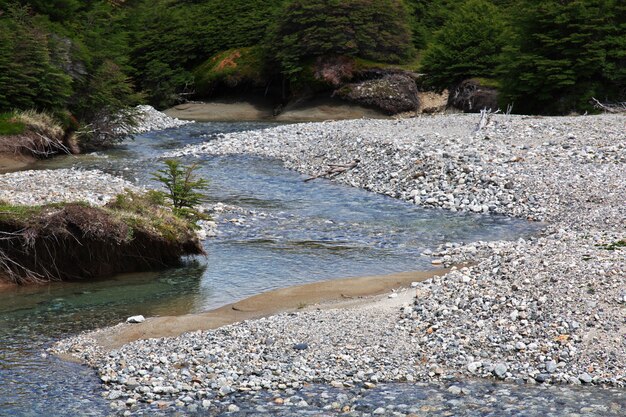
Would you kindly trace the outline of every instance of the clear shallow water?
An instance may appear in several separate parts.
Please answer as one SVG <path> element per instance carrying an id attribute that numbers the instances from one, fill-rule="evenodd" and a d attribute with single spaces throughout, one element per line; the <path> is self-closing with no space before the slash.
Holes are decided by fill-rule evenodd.
<path id="1" fill-rule="evenodd" d="M 123 321 L 128 315 L 141 314 L 149 316 L 203 311 L 267 290 L 330 278 L 379 274 L 430 268 L 430 258 L 418 255 L 424 250 L 445 242 L 515 238 L 536 231 L 536 225 L 502 217 L 454 214 L 439 210 L 425 210 L 400 201 L 322 180 L 303 183 L 304 176 L 284 169 L 278 161 L 242 156 L 206 156 L 199 159 L 202 175 L 211 180 L 208 192 L 212 200 L 240 206 L 252 213 L 230 215 L 226 217 L 245 217 L 242 224 L 220 223 L 221 235 L 206 242 L 207 257 L 190 260 L 185 267 L 156 273 L 128 275 L 105 281 L 86 284 L 55 284 L 42 288 L 0 293 L 0 415 L 106 415 L 107 404 L 100 399 L 97 379 L 89 369 L 42 356 L 44 349 L 57 339 L 73 333 Z M 161 156 L 165 151 L 204 141 L 221 132 L 260 128 L 268 125 L 212 123 L 193 125 L 179 129 L 147 134 L 124 146 L 105 154 L 58 158 L 41 164 L 42 169 L 68 167 L 97 168 L 143 184 L 151 184 L 151 173 L 162 167 Z"/>

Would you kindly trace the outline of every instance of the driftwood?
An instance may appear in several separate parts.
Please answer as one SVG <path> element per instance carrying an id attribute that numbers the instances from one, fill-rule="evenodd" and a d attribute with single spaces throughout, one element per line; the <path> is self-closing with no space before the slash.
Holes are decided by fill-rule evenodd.
<path id="1" fill-rule="evenodd" d="M 594 97 L 592 97 L 590 102 L 596 109 L 601 110 L 608 113 L 626 113 L 626 102 L 612 103 L 602 103 Z"/>
<path id="2" fill-rule="evenodd" d="M 475 130 L 475 132 L 477 132 L 481 130 L 490 124 L 492 116 L 501 112 L 500 111 L 499 109 L 492 113 L 492 109 L 483 109 L 480 111 L 481 117 L 477 126 Z"/>
<path id="3" fill-rule="evenodd" d="M 317 175 L 304 180 L 304 182 L 308 182 L 321 177 L 328 178 L 333 178 L 343 173 L 353 169 L 359 164 L 360 160 L 359 159 L 355 159 L 348 164 L 328 164 L 328 169 L 325 171 Z"/>

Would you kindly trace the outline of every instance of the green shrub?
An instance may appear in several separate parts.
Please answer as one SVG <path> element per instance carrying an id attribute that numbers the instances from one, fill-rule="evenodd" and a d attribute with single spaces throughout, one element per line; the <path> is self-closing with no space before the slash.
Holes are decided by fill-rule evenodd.
<path id="1" fill-rule="evenodd" d="M 515 32 L 511 45 L 505 49 L 502 67 L 503 83 L 503 93 L 506 99 L 514 102 L 517 110 L 526 113 L 566 113 L 572 111 L 593 111 L 588 99 L 595 97 L 601 100 L 626 100 L 626 3 L 619 0 L 572 0 L 568 1 L 552 0 L 524 0 L 515 10 L 512 21 Z"/>

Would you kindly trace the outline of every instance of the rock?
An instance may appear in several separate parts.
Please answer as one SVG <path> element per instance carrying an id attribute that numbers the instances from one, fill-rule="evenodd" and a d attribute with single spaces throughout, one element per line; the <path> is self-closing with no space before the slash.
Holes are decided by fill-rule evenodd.
<path id="1" fill-rule="evenodd" d="M 231 387 L 227 385 L 224 385 L 220 387 L 218 393 L 221 396 L 226 396 L 234 392 L 234 391 Z"/>
<path id="2" fill-rule="evenodd" d="M 112 390 L 107 397 L 108 400 L 116 400 L 120 398 L 123 394 L 122 391 L 118 390 Z"/>
<path id="3" fill-rule="evenodd" d="M 498 363 L 495 367 L 493 373 L 499 378 L 503 379 L 505 376 L 508 370 L 508 367 L 503 363 Z"/>
<path id="4" fill-rule="evenodd" d="M 451 386 L 446 390 L 450 393 L 454 395 L 460 395 L 462 392 L 462 388 L 458 386 L 454 385 L 452 386 Z"/>
<path id="5" fill-rule="evenodd" d="M 406 112 L 417 111 L 419 108 L 419 103 L 417 87 L 414 80 L 410 75 L 403 73 L 384 75 L 381 79 L 368 80 L 357 83 L 347 84 L 334 91 L 333 96 L 362 105 L 378 108 L 386 113 L 391 115 Z"/>
<path id="6" fill-rule="evenodd" d="M 476 113 L 483 109 L 490 109 L 494 111 L 498 109 L 498 89 L 482 85 L 479 79 L 468 79 L 463 81 L 458 85 L 450 90 L 448 101 L 448 105 L 469 113 Z"/>
<path id="7" fill-rule="evenodd" d="M 227 408 L 228 412 L 239 412 L 241 408 L 234 404 L 230 404 Z"/>
<path id="8" fill-rule="evenodd" d="M 548 373 L 552 373 L 556 371 L 557 367 L 557 365 L 556 361 L 551 360 L 551 361 L 546 362 L 546 370 Z"/>
<path id="9" fill-rule="evenodd" d="M 468 371 L 472 373 L 474 373 L 478 371 L 482 366 L 482 363 L 480 362 L 470 362 L 467 367 Z"/>
<path id="10" fill-rule="evenodd" d="M 580 374 L 578 377 L 579 380 L 583 383 L 589 384 L 590 383 L 594 380 L 593 379 L 587 372 Z"/>
<path id="11" fill-rule="evenodd" d="M 354 59 L 346 56 L 321 56 L 316 59 L 314 66 L 314 76 L 316 79 L 336 88 L 349 81 L 354 77 L 356 68 L 356 63 Z"/>
<path id="12" fill-rule="evenodd" d="M 306 343 L 298 343 L 292 346 L 294 350 L 299 350 L 299 351 L 308 349 L 309 347 L 310 346 Z"/>
<path id="13" fill-rule="evenodd" d="M 535 376 L 535 380 L 538 382 L 543 383 L 549 380 L 550 380 L 551 376 L 549 374 L 545 373 L 540 373 Z"/>
<path id="14" fill-rule="evenodd" d="M 127 318 L 126 322 L 132 324 L 136 324 L 145 322 L 146 318 L 142 315 L 135 315 L 137 316 L 132 316 L 128 318 Z"/>

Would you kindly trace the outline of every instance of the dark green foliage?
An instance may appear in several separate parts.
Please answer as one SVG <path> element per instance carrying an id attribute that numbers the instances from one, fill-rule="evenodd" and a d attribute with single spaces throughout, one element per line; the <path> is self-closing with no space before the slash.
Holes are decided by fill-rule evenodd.
<path id="1" fill-rule="evenodd" d="M 611 3 L 611 12 L 607 18 L 605 45 L 606 55 L 603 70 L 603 77 L 608 81 L 609 89 L 613 94 L 607 93 L 607 97 L 622 101 L 626 101 L 626 2 L 616 0 Z"/>
<path id="2" fill-rule="evenodd" d="M 199 167 L 196 163 L 186 167 L 176 160 L 165 160 L 166 168 L 159 170 L 154 174 L 154 178 L 163 184 L 167 190 L 166 197 L 171 201 L 174 213 L 178 216 L 194 222 L 199 219 L 207 218 L 206 216 L 198 211 L 197 206 L 206 198 L 201 191 L 206 189 L 208 185 L 208 181 L 195 175 L 195 172 Z"/>
<path id="3" fill-rule="evenodd" d="M 626 76 L 626 39 L 624 2 L 620 0 L 580 0 L 556 1 L 524 0 L 514 16 L 513 25 L 516 30 L 512 45 L 506 49 L 502 67 L 505 98 L 515 102 L 515 108 L 522 112 L 561 113 L 591 110 L 588 99 L 595 97 L 601 100 L 625 100 Z"/>
<path id="4" fill-rule="evenodd" d="M 131 19 L 134 28 L 133 32 L 131 62 L 135 70 L 135 77 L 151 102 L 160 107 L 171 105 L 193 91 L 193 81 L 192 70 L 209 58 L 217 53 L 233 48 L 255 46 L 265 37 L 266 29 L 283 0 L 213 0 L 199 1 L 161 0 L 156 2 L 147 0 L 135 10 L 135 17 Z"/>
<path id="5" fill-rule="evenodd" d="M 48 16 L 52 21 L 62 21 L 73 18 L 75 14 L 81 6 L 81 0 L 22 0 L 18 2 L 24 6 L 31 7 L 33 11 L 39 14 Z M 5 3 L 12 3 L 8 1 Z"/>
<path id="6" fill-rule="evenodd" d="M 414 55 L 414 48 L 424 50 L 422 69 L 439 90 L 471 76 L 499 80 L 506 100 L 515 102 L 515 111 L 560 113 L 587 110 L 590 96 L 603 101 L 626 101 L 626 2 L 618 0 L 471 0 L 463 2 L 454 0 L 7 0 L 0 0 L 0 112 L 31 109 L 43 110 L 56 116 L 71 113 L 81 125 L 104 126 L 114 111 L 139 102 L 144 96 L 156 107 L 166 107 L 199 94 L 210 92 L 218 85 L 230 88 L 248 85 L 278 94 L 281 84 L 296 92 L 318 91 L 329 87 L 315 78 L 315 63 L 318 57 L 344 55 L 358 63 L 373 61 L 375 66 L 412 63 L 402 68 L 415 70 L 422 54 Z M 245 51 L 232 68 L 212 65 L 212 57 L 228 56 L 233 51 Z M 284 75 L 291 82 L 280 84 Z"/>
<path id="7" fill-rule="evenodd" d="M 293 79 L 304 69 L 304 62 L 313 57 L 328 55 L 344 55 L 386 62 L 398 63 L 409 59 L 413 53 L 407 9 L 401 0 L 291 0 L 281 12 L 273 29 L 269 41 L 285 73 Z"/>
<path id="8" fill-rule="evenodd" d="M 442 28 L 451 11 L 458 2 L 457 0 L 406 0 L 411 16 L 411 25 L 413 36 L 413 42 L 416 47 L 420 49 L 426 48 L 431 40 L 434 32 Z"/>
<path id="9" fill-rule="evenodd" d="M 429 84 L 440 90 L 450 87 L 465 79 L 475 77 L 488 77 L 494 74 L 499 63 L 500 54 L 505 42 L 506 25 L 497 7 L 487 0 L 466 0 L 455 10 L 450 15 L 444 26 L 434 36 L 423 57 L 421 70 L 427 74 Z"/>
<path id="10" fill-rule="evenodd" d="M 50 47 L 50 37 L 33 24 L 26 9 L 12 5 L 4 15 L 0 15 L 0 111 L 14 108 L 25 109 L 33 108 L 38 110 L 62 108 L 71 94 L 71 79 L 58 67 L 51 62 Z"/>
<path id="11" fill-rule="evenodd" d="M 447 21 L 457 13 L 458 7 L 462 1 L 456 0 L 405 0 L 410 11 L 411 17 L 411 25 L 413 33 L 413 41 L 415 46 L 420 49 L 425 49 L 432 40 L 435 33 L 442 28 Z M 492 0 L 491 3 L 498 7 L 503 13 L 508 11 L 509 7 L 515 7 L 517 3 L 516 0 Z"/>

